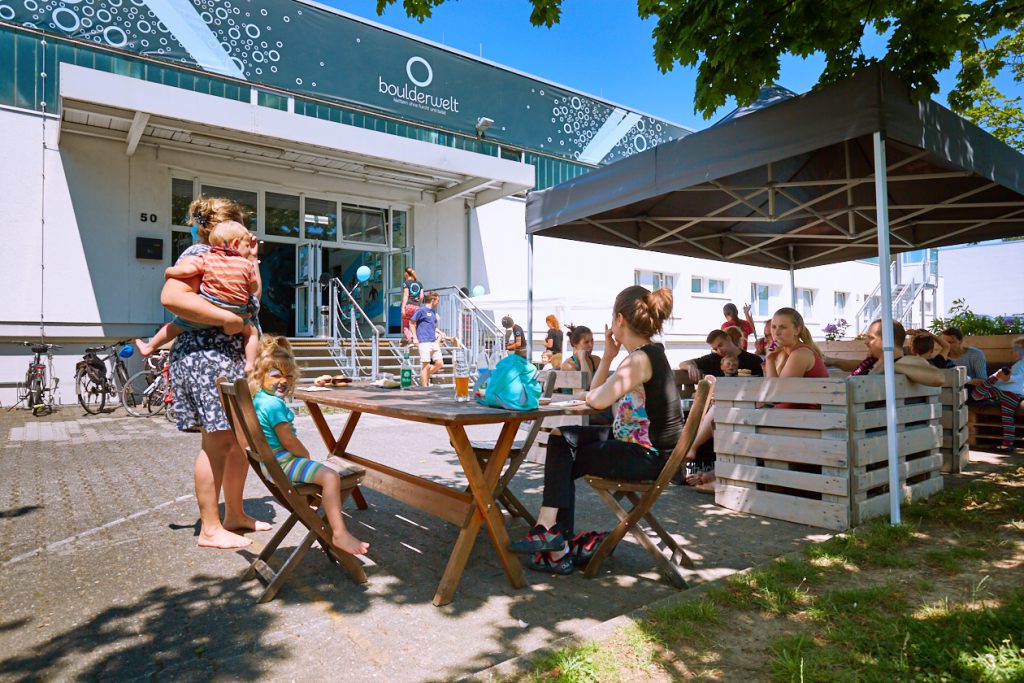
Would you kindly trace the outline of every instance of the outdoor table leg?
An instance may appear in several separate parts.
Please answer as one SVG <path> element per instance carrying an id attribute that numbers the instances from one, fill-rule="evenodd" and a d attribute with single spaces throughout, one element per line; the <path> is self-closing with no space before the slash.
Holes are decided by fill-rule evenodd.
<path id="1" fill-rule="evenodd" d="M 493 497 L 493 493 L 511 449 L 519 421 L 512 420 L 504 423 L 502 430 L 485 470 L 481 469 L 462 424 L 449 424 L 447 428 L 467 478 L 475 502 L 476 508 L 464 524 L 451 554 L 433 603 L 438 607 L 450 602 L 458 585 L 481 526 L 485 523 L 490 537 L 511 583 L 517 589 L 527 585 L 521 564 L 509 549 L 510 542 L 503 518 Z"/>
<path id="2" fill-rule="evenodd" d="M 307 400 L 306 405 L 322 439 L 329 453 L 343 458 L 362 413 L 354 411 L 350 412 L 345 424 L 338 438 L 334 438 L 318 404 Z M 367 509 L 368 505 L 359 487 L 355 486 L 352 490 L 351 496 L 359 509 L 363 510 Z"/>

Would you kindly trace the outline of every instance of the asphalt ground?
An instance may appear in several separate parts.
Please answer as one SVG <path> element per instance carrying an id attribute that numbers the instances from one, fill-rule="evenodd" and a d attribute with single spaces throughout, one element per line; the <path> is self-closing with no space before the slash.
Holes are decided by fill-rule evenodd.
<path id="1" fill-rule="evenodd" d="M 261 584 L 239 578 L 272 532 L 250 534 L 255 544 L 239 551 L 200 549 L 194 544 L 198 528 L 192 476 L 199 436 L 180 433 L 163 418 L 131 418 L 122 410 L 91 417 L 76 406 L 65 406 L 50 416 L 35 418 L 25 411 L 0 412 L 0 680 L 202 680 L 334 678 L 398 681 L 451 680 L 467 676 L 678 592 L 656 573 L 648 555 L 628 536 L 593 581 L 581 576 L 553 577 L 527 571 L 528 587 L 511 588 L 485 533 L 481 533 L 453 603 L 437 609 L 431 602 L 456 535 L 455 527 L 368 490 L 366 512 L 347 505 L 349 529 L 371 544 L 368 584 L 358 586 L 314 549 L 271 603 L 257 605 Z M 726 511 L 689 487 L 671 486 L 654 508 L 664 525 L 685 544 L 698 565 L 688 578 L 694 586 L 760 564 L 824 535 L 823 530 Z M 448 485 L 465 485 L 444 428 L 364 415 L 349 449 Z M 615 521 L 608 509 L 582 482 L 578 489 L 578 529 L 607 529 Z M 246 489 L 246 511 L 258 518 L 279 524 L 287 517 L 251 471 Z M 542 467 L 526 463 L 512 487 L 531 510 L 540 506 Z M 300 437 L 319 458 L 324 448 L 308 416 L 296 421 Z M 282 545 L 284 553 L 299 543 L 302 533 L 294 529 Z M 523 522 L 506 517 L 512 538 L 527 530 Z M 473 428 L 471 438 L 494 437 L 494 428 Z M 336 432 L 345 417 L 336 413 L 327 417 Z"/>

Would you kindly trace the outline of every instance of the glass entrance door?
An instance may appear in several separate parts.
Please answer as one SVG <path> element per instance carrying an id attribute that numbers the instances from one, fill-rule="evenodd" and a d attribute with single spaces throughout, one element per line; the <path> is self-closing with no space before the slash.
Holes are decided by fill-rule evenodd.
<path id="1" fill-rule="evenodd" d="M 296 243 L 295 274 L 295 336 L 312 336 L 316 334 L 316 317 L 318 313 L 320 294 L 320 286 L 319 281 L 322 270 L 321 249 L 316 241 Z"/>
<path id="2" fill-rule="evenodd" d="M 403 294 L 403 284 L 405 277 L 405 268 L 413 265 L 413 250 L 410 248 L 390 253 L 387 258 L 388 270 L 387 285 L 388 283 L 387 295 L 386 330 L 388 335 L 398 335 L 402 334 L 401 325 L 401 305 Z"/>

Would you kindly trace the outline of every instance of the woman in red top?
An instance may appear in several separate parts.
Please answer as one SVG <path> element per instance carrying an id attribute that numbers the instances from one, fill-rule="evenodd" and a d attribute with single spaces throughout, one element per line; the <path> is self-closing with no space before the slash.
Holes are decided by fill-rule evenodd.
<path id="1" fill-rule="evenodd" d="M 755 334 L 755 329 L 753 320 L 750 313 L 750 304 L 744 305 L 744 320 L 740 319 L 737 307 L 732 303 L 728 303 L 723 308 L 723 313 L 726 318 L 726 322 L 721 325 L 720 329 L 725 330 L 731 327 L 737 327 L 741 332 L 741 349 L 747 351 L 747 339 L 750 335 Z"/>
<path id="2" fill-rule="evenodd" d="M 772 335 L 776 343 L 776 348 L 768 353 L 764 368 L 766 377 L 788 377 L 825 378 L 829 377 L 821 352 L 813 341 L 800 313 L 794 309 L 786 307 L 776 311 L 772 319 Z"/>

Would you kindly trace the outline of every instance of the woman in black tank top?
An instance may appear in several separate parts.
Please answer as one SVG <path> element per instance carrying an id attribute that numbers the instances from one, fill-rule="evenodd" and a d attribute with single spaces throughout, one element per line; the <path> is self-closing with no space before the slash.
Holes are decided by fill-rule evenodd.
<path id="1" fill-rule="evenodd" d="M 644 481 L 657 478 L 681 434 L 683 424 L 678 386 L 662 345 L 651 341 L 672 312 L 672 292 L 665 288 L 652 293 L 639 285 L 624 289 L 616 298 L 611 326 L 605 329 L 605 354 L 596 368 L 591 387 L 586 397 L 587 404 L 596 409 L 612 408 L 614 419 L 612 426 L 566 427 L 550 438 L 547 449 L 543 501 L 537 524 L 524 539 L 510 545 L 513 551 L 532 555 L 527 565 L 539 571 L 566 574 L 574 571 L 570 544 L 585 542 L 582 534 L 574 538 L 575 479 L 589 474 L 618 479 Z M 628 354 L 613 374 L 609 368 L 622 347 Z"/>

